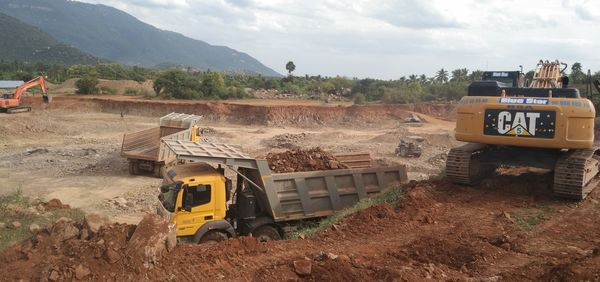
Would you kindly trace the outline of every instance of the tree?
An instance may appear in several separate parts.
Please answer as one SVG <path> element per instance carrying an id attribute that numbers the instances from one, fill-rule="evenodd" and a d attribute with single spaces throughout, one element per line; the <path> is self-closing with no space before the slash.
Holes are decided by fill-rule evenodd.
<path id="1" fill-rule="evenodd" d="M 291 76 L 293 71 L 294 71 L 296 67 L 294 63 L 292 62 L 294 61 L 288 61 L 286 65 L 286 70 L 287 70 L 289 75 Z"/>
<path id="2" fill-rule="evenodd" d="M 443 68 L 436 72 L 435 81 L 439 83 L 444 83 L 448 82 L 448 71 L 447 71 Z"/>
<path id="3" fill-rule="evenodd" d="M 452 73 L 452 81 L 467 81 L 468 79 L 468 69 L 464 68 L 461 68 L 459 69 L 454 70 L 450 73 Z"/>
<path id="4" fill-rule="evenodd" d="M 572 65 L 571 70 L 570 79 L 572 83 L 583 83 L 585 82 L 586 74 L 583 72 L 581 63 L 577 62 L 576 62 Z"/>
<path id="5" fill-rule="evenodd" d="M 202 87 L 202 91 L 206 97 L 218 98 L 225 98 L 220 96 L 224 95 L 225 85 L 223 76 L 219 72 L 213 71 L 209 71 L 203 76 L 201 87 Z"/>
<path id="6" fill-rule="evenodd" d="M 468 80 L 472 82 L 472 81 L 481 80 L 483 75 L 483 71 L 479 70 L 474 70 L 476 71 L 472 71 L 468 76 Z"/>
<path id="7" fill-rule="evenodd" d="M 171 70 L 161 73 L 154 81 L 153 88 L 157 94 L 178 99 L 190 99 L 202 97 L 202 93 L 200 87 L 200 82 L 189 74 L 180 70 Z"/>
<path id="8" fill-rule="evenodd" d="M 99 83 L 99 81 L 95 72 L 89 72 L 91 73 L 87 74 L 78 80 L 76 82 L 77 91 L 75 92 L 78 94 L 96 94 L 100 91 L 99 90 L 97 86 Z"/>

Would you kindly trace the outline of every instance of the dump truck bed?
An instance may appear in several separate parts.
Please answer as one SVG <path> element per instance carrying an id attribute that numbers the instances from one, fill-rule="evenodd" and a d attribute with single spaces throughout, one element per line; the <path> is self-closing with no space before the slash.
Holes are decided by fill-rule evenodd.
<path id="1" fill-rule="evenodd" d="M 406 182 L 408 179 L 405 165 L 404 166 L 387 167 L 356 169 L 347 169 L 319 171 L 271 174 L 272 184 L 267 186 L 265 191 L 272 209 L 274 221 L 282 221 L 295 220 L 333 215 L 336 211 L 352 206 L 360 200 L 382 192 L 386 188 Z"/>
<path id="2" fill-rule="evenodd" d="M 125 134 L 123 138 L 121 156 L 130 159 L 135 159 L 153 161 L 159 161 L 159 151 L 161 143 L 160 140 L 163 137 L 178 133 L 187 129 L 174 127 L 162 126 L 152 128 L 132 133 Z"/>

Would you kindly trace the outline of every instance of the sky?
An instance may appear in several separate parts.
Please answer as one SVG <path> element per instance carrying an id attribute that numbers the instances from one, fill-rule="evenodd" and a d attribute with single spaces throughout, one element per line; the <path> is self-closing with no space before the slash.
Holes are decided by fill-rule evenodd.
<path id="1" fill-rule="evenodd" d="M 280 73 L 286 73 L 285 64 L 291 60 L 296 64 L 295 75 L 318 75 L 366 78 L 394 79 L 412 74 L 425 74 L 432 77 L 441 67 L 447 70 L 462 68 L 485 70 L 517 70 L 521 64 L 525 70 L 532 70 L 540 59 L 559 60 L 569 64 L 580 61 L 585 69 L 600 70 L 600 0 L 535 0 L 529 1 L 507 0 L 408 0 L 386 1 L 358 0 L 352 1 L 316 0 L 152 0 L 82 0 L 89 3 L 100 3 L 118 8 L 158 28 L 177 32 L 213 45 L 224 45 L 248 54 Z"/>

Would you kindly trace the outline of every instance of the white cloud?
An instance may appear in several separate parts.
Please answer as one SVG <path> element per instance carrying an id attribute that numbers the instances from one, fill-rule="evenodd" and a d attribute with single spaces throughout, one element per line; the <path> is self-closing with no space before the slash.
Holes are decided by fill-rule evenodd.
<path id="1" fill-rule="evenodd" d="M 298 74 L 342 75 L 364 77 L 395 78 L 413 73 L 432 75 L 439 68 L 453 69 L 461 67 L 472 69 L 516 69 L 519 64 L 531 69 L 539 59 L 560 59 L 570 63 L 578 60 L 585 68 L 600 69 L 600 58 L 596 55 L 600 47 L 600 42 L 595 40 L 597 29 L 594 25 L 600 18 L 600 2 L 592 0 L 552 0 L 546 1 L 492 0 L 488 1 L 466 0 L 445 1 L 441 0 L 358 0 L 352 1 L 330 0 L 313 1 L 273 0 L 112 0 L 84 0 L 117 7 L 157 27 L 178 32 L 217 45 L 224 45 L 247 53 L 280 72 L 285 72 L 285 64 L 289 59 L 295 62 Z"/>

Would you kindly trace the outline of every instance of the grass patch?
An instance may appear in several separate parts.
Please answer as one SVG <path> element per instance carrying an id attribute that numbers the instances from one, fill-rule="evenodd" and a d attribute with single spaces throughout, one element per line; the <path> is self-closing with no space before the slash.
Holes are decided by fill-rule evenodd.
<path id="1" fill-rule="evenodd" d="M 30 238 L 32 234 L 29 229 L 30 225 L 34 223 L 43 228 L 46 225 L 54 222 L 62 217 L 70 218 L 76 221 L 82 220 L 84 216 L 84 212 L 78 209 L 58 209 L 42 212 L 38 212 L 29 197 L 24 196 L 20 190 L 19 190 L 0 196 L 0 222 L 6 223 L 6 227 L 0 230 L 0 252 L 11 246 L 26 239 Z M 14 229 L 8 227 L 15 221 L 21 222 L 21 227 Z"/>
<path id="2" fill-rule="evenodd" d="M 546 214 L 544 210 L 536 209 L 529 209 L 527 210 L 521 211 L 513 214 L 512 216 L 515 222 L 515 224 L 521 231 L 525 231 L 527 232 L 533 230 L 536 226 L 545 221 L 551 218 Z"/>
<path id="3" fill-rule="evenodd" d="M 289 239 L 309 238 L 333 225 L 338 223 L 345 217 L 349 215 L 366 209 L 373 206 L 384 204 L 393 204 L 397 202 L 403 194 L 403 190 L 397 187 L 391 187 L 379 194 L 372 197 L 365 198 L 361 200 L 354 205 L 348 208 L 346 208 L 338 212 L 331 216 L 324 218 L 319 221 L 305 224 L 305 225 L 294 231 L 289 233 Z"/>

